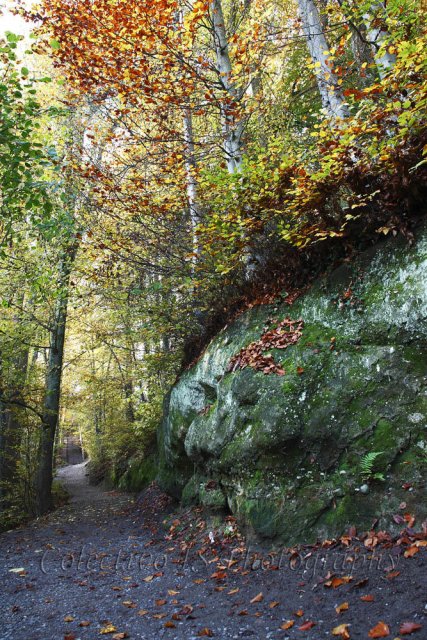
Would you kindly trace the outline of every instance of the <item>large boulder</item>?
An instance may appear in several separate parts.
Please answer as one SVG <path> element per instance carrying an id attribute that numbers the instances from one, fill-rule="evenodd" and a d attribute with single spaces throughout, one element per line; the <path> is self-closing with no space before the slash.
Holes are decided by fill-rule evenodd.
<path id="1" fill-rule="evenodd" d="M 420 520 L 427 516 L 423 475 L 427 465 L 427 229 L 423 227 L 411 247 L 403 239 L 386 241 L 332 272 L 291 305 L 284 303 L 254 307 L 241 315 L 212 341 L 196 365 L 184 373 L 167 398 L 163 423 L 159 433 L 160 461 L 159 481 L 163 488 L 189 503 L 200 501 L 208 506 L 226 503 L 243 524 L 262 537 L 274 538 L 288 544 L 338 535 L 352 525 L 367 530 L 377 518 L 381 528 L 401 528 L 396 514 L 412 513 Z M 249 367 L 228 373 L 230 358 L 286 317 L 305 321 L 301 339 L 285 350 L 269 350 L 287 375 L 265 374 Z"/>

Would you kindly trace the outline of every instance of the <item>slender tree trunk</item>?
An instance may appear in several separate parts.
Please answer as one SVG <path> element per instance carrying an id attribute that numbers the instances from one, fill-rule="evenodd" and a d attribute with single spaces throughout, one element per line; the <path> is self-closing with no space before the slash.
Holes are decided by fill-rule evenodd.
<path id="1" fill-rule="evenodd" d="M 345 118 L 350 114 L 342 92 L 338 83 L 338 79 L 332 70 L 332 64 L 329 63 L 328 56 L 329 46 L 325 36 L 320 14 L 313 0 L 298 0 L 299 11 L 301 17 L 303 30 L 306 37 L 309 51 L 315 66 L 314 71 L 315 73 L 323 107 L 331 118 Z"/>
<path id="2" fill-rule="evenodd" d="M 369 13 L 365 13 L 363 17 L 366 25 L 367 39 L 372 48 L 380 77 L 382 79 L 385 77 L 394 65 L 396 61 L 395 55 L 389 52 L 387 46 L 383 47 L 384 44 L 390 40 L 390 35 L 386 27 L 385 19 L 386 15 L 386 9 L 383 3 L 379 1 L 375 1 L 371 6 Z M 382 48 L 382 54 L 378 55 L 379 48 Z"/>
<path id="3" fill-rule="evenodd" d="M 197 261 L 197 257 L 200 249 L 197 237 L 196 230 L 201 218 L 201 213 L 198 202 L 198 187 L 196 175 L 196 170 L 197 164 L 196 160 L 192 118 L 191 110 L 185 107 L 183 118 L 183 123 L 185 150 L 186 187 L 190 221 L 192 233 L 193 261 L 194 265 Z"/>
<path id="4" fill-rule="evenodd" d="M 232 66 L 229 53 L 229 49 L 224 17 L 221 0 L 212 0 L 211 4 L 213 31 L 216 52 L 217 68 L 223 87 L 227 95 L 222 101 L 221 109 L 222 123 L 224 142 L 224 149 L 228 170 L 231 174 L 242 170 L 242 138 L 245 126 L 245 120 L 241 117 L 236 118 L 234 113 L 242 97 L 242 91 L 237 88 L 232 79 Z"/>
<path id="5" fill-rule="evenodd" d="M 58 423 L 60 403 L 60 392 L 68 305 L 70 276 L 77 250 L 77 242 L 72 243 L 64 256 L 60 269 L 59 285 L 60 285 L 52 326 L 50 340 L 50 346 L 47 367 L 45 396 L 43 406 L 43 418 L 39 443 L 38 460 L 38 466 L 36 478 L 36 515 L 42 515 L 52 508 L 52 499 L 51 492 L 53 476 L 53 459 L 55 436 Z"/>

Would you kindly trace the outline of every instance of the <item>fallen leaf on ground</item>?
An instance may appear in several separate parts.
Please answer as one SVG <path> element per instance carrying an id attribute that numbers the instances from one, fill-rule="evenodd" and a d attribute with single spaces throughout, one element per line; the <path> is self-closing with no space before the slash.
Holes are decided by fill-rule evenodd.
<path id="1" fill-rule="evenodd" d="M 414 544 L 413 544 L 405 550 L 404 555 L 405 558 L 412 557 L 417 553 L 419 552 L 419 547 Z"/>
<path id="2" fill-rule="evenodd" d="M 258 603 L 262 601 L 263 599 L 263 593 L 261 592 L 258 594 L 253 598 L 250 601 L 251 604 Z"/>
<path id="3" fill-rule="evenodd" d="M 137 612 L 137 615 L 142 616 L 144 616 L 148 614 L 149 612 L 148 610 L 142 609 Z"/>
<path id="4" fill-rule="evenodd" d="M 199 631 L 197 635 L 199 636 L 197 637 L 213 637 L 214 634 L 213 634 L 212 630 L 206 627 Z"/>
<path id="5" fill-rule="evenodd" d="M 381 620 L 378 624 L 369 631 L 368 636 L 371 638 L 382 638 L 387 636 L 390 634 L 390 630 L 388 625 L 382 621 Z"/>
<path id="6" fill-rule="evenodd" d="M 81 621 L 79 624 L 80 627 L 86 627 L 90 626 L 91 622 L 89 621 Z"/>
<path id="7" fill-rule="evenodd" d="M 400 575 L 400 571 L 391 571 L 386 575 L 387 579 L 391 580 Z"/>
<path id="8" fill-rule="evenodd" d="M 342 604 L 338 605 L 335 609 L 338 614 L 339 614 L 349 609 L 349 603 L 347 602 L 343 602 Z"/>
<path id="9" fill-rule="evenodd" d="M 332 635 L 336 636 L 340 636 L 344 640 L 348 640 L 350 639 L 350 635 L 348 630 L 349 624 L 341 624 L 333 629 L 332 631 Z"/>
<path id="10" fill-rule="evenodd" d="M 280 628 L 283 630 L 287 630 L 293 627 L 295 623 L 295 621 L 293 620 L 288 620 L 288 621 L 282 624 Z"/>
<path id="11" fill-rule="evenodd" d="M 156 606 L 163 606 L 165 605 L 167 601 L 163 599 L 160 599 L 155 601 Z"/>
<path id="12" fill-rule="evenodd" d="M 136 608 L 137 604 L 131 601 L 124 601 L 123 600 L 122 605 L 128 608 Z"/>
<path id="13" fill-rule="evenodd" d="M 169 629 L 176 628 L 176 625 L 171 621 L 167 621 L 164 625 L 165 628 L 171 628 Z"/>
<path id="14" fill-rule="evenodd" d="M 294 615 L 299 616 L 297 617 L 302 617 L 304 615 L 304 611 L 301 609 L 300 609 L 295 612 L 294 611 Z"/>
<path id="15" fill-rule="evenodd" d="M 373 595 L 368 594 L 360 597 L 360 600 L 364 602 L 373 602 L 375 599 Z"/>
<path id="16" fill-rule="evenodd" d="M 422 625 L 417 623 L 407 622 L 403 622 L 399 630 L 400 635 L 407 635 L 411 634 L 416 631 L 420 630 L 422 627 Z"/>
<path id="17" fill-rule="evenodd" d="M 315 623 L 311 621 L 307 621 L 297 628 L 300 630 L 304 631 L 309 630 L 314 627 L 316 623 Z"/>
<path id="18" fill-rule="evenodd" d="M 64 617 L 64 621 L 66 622 L 70 622 L 74 621 L 74 617 L 70 615 L 68 615 Z"/>
<path id="19" fill-rule="evenodd" d="M 64 635 L 64 640 L 76 640 L 76 638 L 75 634 L 68 634 Z"/>
<path id="20" fill-rule="evenodd" d="M 352 581 L 352 577 L 350 576 L 345 576 L 341 577 L 335 577 L 325 582 L 324 586 L 329 588 L 331 587 L 335 589 L 344 584 L 346 584 Z"/>
<path id="21" fill-rule="evenodd" d="M 114 640 L 123 640 L 128 637 L 128 634 L 125 632 L 120 632 L 118 633 L 113 635 L 112 638 Z"/>
<path id="22" fill-rule="evenodd" d="M 280 604 L 279 601 L 273 601 L 269 604 L 269 608 L 272 609 L 276 607 Z"/>
<path id="23" fill-rule="evenodd" d="M 113 625 L 109 625 L 104 627 L 98 632 L 103 635 L 106 634 L 114 633 L 118 629 Z"/>
<path id="24" fill-rule="evenodd" d="M 233 595 L 239 592 L 240 589 L 238 588 L 233 588 L 235 589 L 231 589 L 228 593 L 228 595 Z"/>

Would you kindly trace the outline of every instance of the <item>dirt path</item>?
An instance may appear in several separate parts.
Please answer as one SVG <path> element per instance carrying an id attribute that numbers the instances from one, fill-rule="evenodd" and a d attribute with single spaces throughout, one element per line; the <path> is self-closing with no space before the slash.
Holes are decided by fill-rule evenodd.
<path id="1" fill-rule="evenodd" d="M 136 501 L 129 496 L 89 486 L 84 463 L 63 468 L 58 475 L 72 496 L 68 505 L 26 527 L 0 535 L 0 603 L 1 609 L 0 640 L 94 640 L 101 637 L 120 639 L 124 637 L 146 639 L 165 638 L 190 640 L 202 637 L 226 639 L 250 638 L 268 640 L 333 638 L 332 629 L 345 623 L 351 639 L 368 639 L 368 632 L 382 620 L 388 627 L 390 640 L 399 637 L 400 624 L 407 622 L 421 626 L 410 638 L 427 639 L 427 613 L 426 550 L 415 537 L 403 545 L 368 548 L 355 538 L 345 547 L 341 545 L 273 555 L 249 545 L 238 534 L 231 519 L 221 523 L 221 519 L 207 523 L 202 513 L 196 510 L 174 514 L 166 497 L 157 488 L 150 488 Z M 410 548 L 418 550 L 406 558 L 403 553 Z M 348 603 L 339 614 L 335 608 Z"/>

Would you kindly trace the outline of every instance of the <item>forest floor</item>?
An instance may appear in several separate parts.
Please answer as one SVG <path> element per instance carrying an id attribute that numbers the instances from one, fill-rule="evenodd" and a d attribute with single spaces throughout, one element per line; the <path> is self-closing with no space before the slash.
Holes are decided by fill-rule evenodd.
<path id="1" fill-rule="evenodd" d="M 96 638 L 185 639 L 212 637 L 221 639 L 248 638 L 267 640 L 341 638 L 354 639 L 415 637 L 421 640 L 427 638 L 427 549 L 421 536 L 409 531 L 397 542 L 381 534 L 364 540 L 353 537 L 333 543 L 282 551 L 256 547 L 240 535 L 232 518 L 222 517 L 207 519 L 199 509 L 180 511 L 153 485 L 136 499 L 128 495 L 89 486 L 86 467 L 84 463 L 63 467 L 58 475 L 71 496 L 68 504 L 29 525 L 0 535 L 0 578 L 0 640 L 92 640 Z"/>

